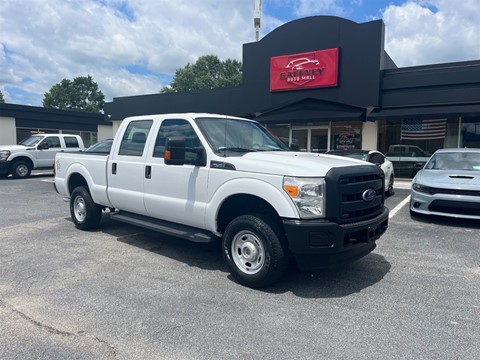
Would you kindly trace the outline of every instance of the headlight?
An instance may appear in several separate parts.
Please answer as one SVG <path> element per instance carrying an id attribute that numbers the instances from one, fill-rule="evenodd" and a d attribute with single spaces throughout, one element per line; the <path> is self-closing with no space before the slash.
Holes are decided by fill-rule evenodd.
<path id="1" fill-rule="evenodd" d="M 287 192 L 299 211 L 301 218 L 312 218 L 325 217 L 325 180 L 322 178 L 310 178 L 288 177 L 284 177 L 283 184 L 283 189 Z"/>
<path id="2" fill-rule="evenodd" d="M 0 151 L 0 161 L 3 161 L 7 160 L 11 153 L 11 152 L 7 150 L 4 150 Z"/>
<path id="3" fill-rule="evenodd" d="M 413 182 L 412 187 L 413 190 L 418 192 L 430 194 L 431 192 L 431 188 L 427 186 L 416 183 L 414 183 Z"/>

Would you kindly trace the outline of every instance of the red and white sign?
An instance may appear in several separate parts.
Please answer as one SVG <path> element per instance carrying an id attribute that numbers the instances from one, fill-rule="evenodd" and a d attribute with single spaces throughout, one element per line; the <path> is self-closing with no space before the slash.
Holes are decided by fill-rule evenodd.
<path id="1" fill-rule="evenodd" d="M 339 48 L 327 49 L 303 53 L 272 57 L 270 63 L 270 92 L 279 91 L 294 90 L 310 88 L 337 86 L 338 78 L 338 60 Z"/>

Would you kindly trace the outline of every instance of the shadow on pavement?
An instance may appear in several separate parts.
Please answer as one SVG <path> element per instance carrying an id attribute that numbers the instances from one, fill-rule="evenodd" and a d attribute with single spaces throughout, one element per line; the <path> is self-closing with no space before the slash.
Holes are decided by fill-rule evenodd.
<path id="1" fill-rule="evenodd" d="M 344 297 L 361 291 L 379 282 L 390 271 L 391 265 L 384 257 L 373 252 L 367 256 L 353 263 L 334 270 L 318 271 L 312 273 L 300 272 L 292 261 L 284 278 L 278 283 L 259 291 L 275 294 L 290 292 L 300 297 L 309 298 L 333 298 Z M 221 271 L 227 274 L 228 270 L 222 258 L 220 241 L 209 244 L 202 244 L 190 242 L 186 240 L 168 236 L 130 225 L 110 220 L 107 213 L 102 221 L 102 225 L 99 230 L 116 237 L 118 241 L 152 252 L 203 270 Z M 230 275 L 226 275 L 232 282 L 234 281 Z"/>

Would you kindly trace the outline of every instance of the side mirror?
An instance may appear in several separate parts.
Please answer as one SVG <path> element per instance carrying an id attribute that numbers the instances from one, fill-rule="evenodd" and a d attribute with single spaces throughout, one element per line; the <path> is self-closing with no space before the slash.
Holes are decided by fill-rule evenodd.
<path id="1" fill-rule="evenodd" d="M 185 137 L 171 137 L 166 139 L 166 143 L 164 157 L 164 161 L 166 165 L 185 165 Z"/>
<path id="2" fill-rule="evenodd" d="M 49 147 L 48 143 L 44 142 L 46 143 L 42 143 L 38 145 L 38 150 L 48 150 L 49 148 Z"/>

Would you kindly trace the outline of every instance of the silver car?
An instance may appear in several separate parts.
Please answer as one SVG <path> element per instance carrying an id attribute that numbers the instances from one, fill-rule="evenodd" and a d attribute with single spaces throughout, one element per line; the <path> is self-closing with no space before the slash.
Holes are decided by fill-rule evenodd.
<path id="1" fill-rule="evenodd" d="M 425 214 L 470 219 L 480 219 L 480 149 L 466 148 L 446 149 L 437 150 L 430 158 L 422 170 L 417 173 L 412 182 L 410 205 L 410 214 L 415 215 Z"/>

